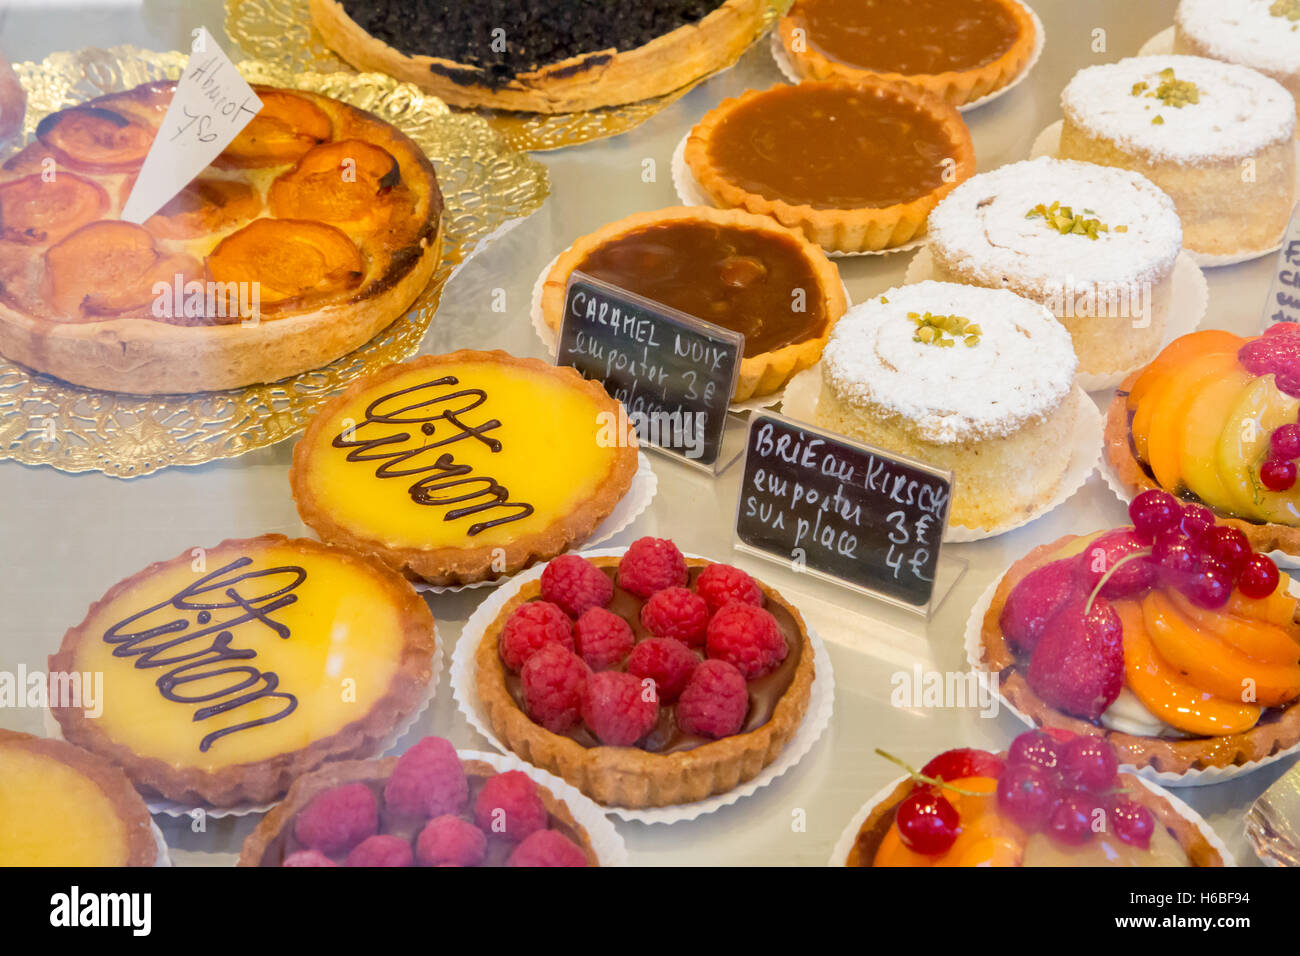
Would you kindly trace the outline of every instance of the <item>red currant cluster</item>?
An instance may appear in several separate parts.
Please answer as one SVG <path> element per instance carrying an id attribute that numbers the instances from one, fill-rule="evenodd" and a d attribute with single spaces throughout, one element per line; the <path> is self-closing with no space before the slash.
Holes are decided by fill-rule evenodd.
<path id="1" fill-rule="evenodd" d="M 1270 448 L 1269 457 L 1260 465 L 1260 481 L 1271 491 L 1279 492 L 1288 490 L 1294 486 L 1297 476 L 1296 459 L 1300 459 L 1300 424 L 1285 424 L 1274 430 L 1270 437 Z"/>

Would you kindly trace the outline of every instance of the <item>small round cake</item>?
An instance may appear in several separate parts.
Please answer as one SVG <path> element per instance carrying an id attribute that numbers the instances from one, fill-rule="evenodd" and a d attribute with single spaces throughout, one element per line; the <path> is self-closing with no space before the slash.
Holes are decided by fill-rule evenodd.
<path id="1" fill-rule="evenodd" d="M 1172 197 L 1182 222 L 1185 247 L 1202 254 L 1225 255 L 1264 251 L 1276 245 L 1288 221 L 1295 193 L 1295 100 L 1278 82 L 1244 67 L 1199 57 L 1171 55 L 1124 59 L 1115 63 L 1086 68 L 1077 73 L 1062 93 L 1063 124 L 1058 156 L 1130 169 L 1141 173 Z"/>
<path id="2" fill-rule="evenodd" d="M 1182 228 L 1172 200 L 1138 173 L 1087 163 L 1042 158 L 1008 165 L 972 178 L 948 195 L 930 215 L 929 242 L 935 279 L 1008 290 L 1048 307 L 1071 334 L 1081 373 L 1100 374 L 1131 370 L 1153 359 L 1163 338 L 1171 295 L 1173 267 L 1182 245 Z"/>
<path id="3" fill-rule="evenodd" d="M 838 323 L 822 356 L 822 386 L 815 417 L 817 425 L 894 453 L 907 455 L 954 474 L 950 524 L 989 531 L 1032 513 L 1053 497 L 1070 462 L 1078 398 L 1073 383 L 1077 362 L 1068 333 L 1044 306 L 1000 289 L 927 281 L 894 289 L 850 309 Z"/>
<path id="4" fill-rule="evenodd" d="M 1287 88 L 1295 98 L 1300 99 L 1300 3 L 1295 0 L 1180 0 L 1175 17 L 1174 52 L 1206 57 L 1251 68 L 1269 76 Z"/>

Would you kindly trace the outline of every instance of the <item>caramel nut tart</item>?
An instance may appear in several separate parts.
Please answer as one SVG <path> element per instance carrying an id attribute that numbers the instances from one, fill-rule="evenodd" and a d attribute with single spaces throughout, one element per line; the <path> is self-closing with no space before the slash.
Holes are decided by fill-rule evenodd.
<path id="1" fill-rule="evenodd" d="M 635 214 L 579 239 L 557 258 L 543 284 L 541 306 L 546 325 L 558 334 L 563 319 L 565 290 L 571 272 L 579 271 L 675 309 L 745 335 L 745 348 L 733 401 L 776 393 L 797 373 L 817 362 L 831 329 L 847 306 L 839 271 L 818 246 L 767 218 L 736 209 L 722 210 L 709 207 L 679 207 Z"/>
<path id="2" fill-rule="evenodd" d="M 428 696 L 436 644 L 433 615 L 410 584 L 371 557 L 311 541 L 270 535 L 189 550 L 170 561 L 158 562 L 112 587 L 63 638 L 60 650 L 50 657 L 50 673 L 87 672 L 104 674 L 102 712 L 96 716 L 68 704 L 50 707 L 66 739 L 120 765 L 142 793 L 187 803 L 225 807 L 271 801 L 283 795 L 292 780 L 327 761 L 370 756 Z"/>
<path id="3" fill-rule="evenodd" d="M 0 729 L 0 866 L 154 866 L 159 854 L 147 806 L 122 771 L 105 759 L 65 742 Z"/>
<path id="4" fill-rule="evenodd" d="M 443 202 L 433 167 L 416 143 L 375 116 L 330 98 L 302 91 L 255 87 L 264 107 L 214 161 L 142 226 L 119 218 L 173 93 L 173 82 L 158 81 L 54 112 L 39 123 L 35 140 L 0 167 L 0 354 L 34 369 L 82 386 L 132 393 L 193 393 L 274 381 L 328 364 L 364 344 L 406 311 L 429 281 L 440 259 Z M 50 156 L 59 163 L 57 180 L 44 182 L 42 162 Z"/>
<path id="5" fill-rule="evenodd" d="M 866 76 L 914 84 L 958 107 L 995 92 L 1016 80 L 1029 65 L 1038 39 L 1038 27 L 1027 7 L 1015 0 L 796 0 L 777 28 L 779 39 L 795 71 L 806 80 L 855 79 Z"/>
<path id="6" fill-rule="evenodd" d="M 750 91 L 721 103 L 691 130 L 683 155 L 695 179 L 716 205 L 770 216 L 785 226 L 799 230 L 825 250 L 849 253 L 877 251 L 905 244 L 924 233 L 926 218 L 940 199 L 975 172 L 975 158 L 970 133 L 956 108 L 914 86 L 866 78 L 853 81 L 812 82 Z"/>
<path id="7" fill-rule="evenodd" d="M 576 370 L 507 354 L 464 350 L 390 366 L 359 381 L 323 407 L 296 446 L 289 478 L 300 515 L 323 539 L 371 553 L 409 577 L 437 585 L 458 585 L 497 578 L 551 557 L 586 539 L 627 493 L 639 464 L 635 434 L 620 406 L 598 382 L 584 380 Z"/>
<path id="8" fill-rule="evenodd" d="M 812 645 L 799 612 L 775 591 L 736 568 L 700 559 L 687 559 L 666 539 L 642 538 L 621 557 L 561 556 L 513 595 L 483 633 L 475 655 L 475 688 L 494 734 L 516 755 L 565 779 L 599 804 L 637 809 L 691 803 L 729 790 L 753 778 L 776 759 L 805 717 L 815 676 Z"/>
<path id="9" fill-rule="evenodd" d="M 331 48 L 358 70 L 383 72 L 414 84 L 456 106 L 547 113 L 578 112 L 643 100 L 669 93 L 732 62 L 760 34 L 765 6 L 764 0 L 660 0 L 631 16 L 612 15 L 606 6 L 558 1 L 521 5 L 511 0 L 482 0 L 468 5 L 440 0 L 310 0 L 312 23 Z"/>
<path id="10" fill-rule="evenodd" d="M 1174 52 L 1220 60 L 1253 69 L 1279 82 L 1295 97 L 1300 97 L 1300 7 L 1294 0 L 1180 0 L 1175 16 Z"/>

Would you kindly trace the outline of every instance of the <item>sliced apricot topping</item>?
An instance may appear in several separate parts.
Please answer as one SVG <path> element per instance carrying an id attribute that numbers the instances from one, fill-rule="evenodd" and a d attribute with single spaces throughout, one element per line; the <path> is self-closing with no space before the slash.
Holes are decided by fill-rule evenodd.
<path id="1" fill-rule="evenodd" d="M 336 227 L 317 222 L 281 219 L 258 219 L 219 242 L 206 260 L 209 274 L 217 282 L 258 282 L 260 301 L 263 308 L 308 296 L 327 295 L 353 288 L 360 283 L 364 272 L 364 262 L 355 243 Z"/>
<path id="2" fill-rule="evenodd" d="M 302 218 L 341 223 L 363 223 L 380 221 L 390 215 L 395 208 L 405 206 L 410 200 L 405 190 L 398 188 L 401 181 L 400 168 L 395 158 L 384 149 L 358 140 L 344 140 L 318 147 L 305 155 L 295 168 L 278 177 L 269 190 L 268 205 L 274 215 L 286 218 Z"/>
<path id="3" fill-rule="evenodd" d="M 967 777 L 949 782 L 955 787 L 975 792 L 969 795 L 950 790 L 943 794 L 957 811 L 961 822 L 961 831 L 951 847 L 941 855 L 928 855 L 917 853 L 903 844 L 896 823 L 891 825 L 876 853 L 873 865 L 880 867 L 935 867 L 1019 866 L 1023 857 L 1026 834 L 1015 823 L 997 812 L 996 779 L 988 777 Z"/>
<path id="4" fill-rule="evenodd" d="M 57 241 L 83 225 L 102 217 L 109 207 L 109 196 L 99 184 L 70 173 L 63 173 L 46 182 L 40 175 L 32 175 L 0 184 L 0 237 L 7 241 L 36 245 Z"/>
<path id="5" fill-rule="evenodd" d="M 1296 612 L 1300 602 L 1289 593 L 1290 578 L 1282 573 L 1277 589 L 1266 598 L 1256 599 L 1247 597 L 1238 590 L 1234 589 L 1223 609 L 1226 613 L 1245 618 L 1264 621 L 1285 629 L 1295 637 L 1300 626 L 1296 621 Z"/>
<path id="6" fill-rule="evenodd" d="M 1199 607 L 1178 591 L 1168 591 L 1167 596 L 1181 615 L 1202 631 L 1215 634 L 1238 651 L 1256 660 L 1276 664 L 1300 664 L 1300 645 L 1284 630 L 1266 622 L 1248 620 L 1224 613 L 1222 609 L 1212 611 Z"/>
<path id="7" fill-rule="evenodd" d="M 163 253 L 156 248 L 152 236 L 141 226 L 115 220 L 93 222 L 73 232 L 46 252 L 47 300 L 66 317 L 73 319 L 95 316 L 108 316 L 148 309 L 159 298 L 154 286 L 160 283 L 172 284 L 178 274 L 185 282 L 197 277 L 199 264 L 189 256 Z"/>
<path id="8" fill-rule="evenodd" d="M 329 139 L 332 134 L 332 124 L 327 114 L 308 99 L 288 92 L 258 89 L 257 93 L 263 107 L 217 158 L 213 165 L 225 168 L 252 168 L 281 165 L 295 162 L 315 146 Z"/>
<path id="9" fill-rule="evenodd" d="M 1172 372 L 1164 384 L 1151 392 L 1146 401 L 1153 405 L 1151 423 L 1146 435 L 1146 459 L 1159 486 L 1175 492 L 1186 487 L 1181 468 L 1181 450 L 1188 409 L 1203 388 L 1222 379 L 1239 367 L 1235 353 L 1217 352 L 1196 357 Z M 1135 420 L 1135 440 L 1137 435 Z"/>
<path id="10" fill-rule="evenodd" d="M 59 162 L 77 170 L 92 172 L 126 172 L 140 167 L 155 137 L 155 129 L 114 110 L 87 105 L 65 109 L 49 115 L 37 125 L 37 139 L 51 151 Z"/>
<path id="11" fill-rule="evenodd" d="M 256 217 L 262 210 L 262 197 L 248 184 L 240 181 L 201 176 L 190 183 L 144 224 L 149 231 L 158 237 L 184 239 L 213 235 L 226 230 L 239 223 Z"/>
<path id="12" fill-rule="evenodd" d="M 1127 400 L 1128 408 L 1134 411 L 1147 392 L 1170 372 L 1198 356 L 1215 352 L 1235 352 L 1245 343 L 1245 339 L 1222 330 L 1202 330 L 1182 336 L 1164 348 L 1139 376 L 1131 389 Z"/>

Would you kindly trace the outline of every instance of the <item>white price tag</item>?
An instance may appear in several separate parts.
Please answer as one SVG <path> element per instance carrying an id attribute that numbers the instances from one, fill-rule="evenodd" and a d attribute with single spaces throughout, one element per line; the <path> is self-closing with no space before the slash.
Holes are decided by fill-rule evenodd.
<path id="1" fill-rule="evenodd" d="M 121 215 L 122 220 L 138 224 L 143 223 L 178 193 L 218 156 L 262 107 L 260 100 L 206 29 L 198 28 L 191 55 L 177 84 L 172 100 Z"/>
<path id="2" fill-rule="evenodd" d="M 1300 204 L 1297 204 L 1293 211 L 1276 264 L 1271 286 L 1262 312 L 1262 327 L 1265 331 L 1272 325 L 1281 322 L 1300 323 Z"/>

